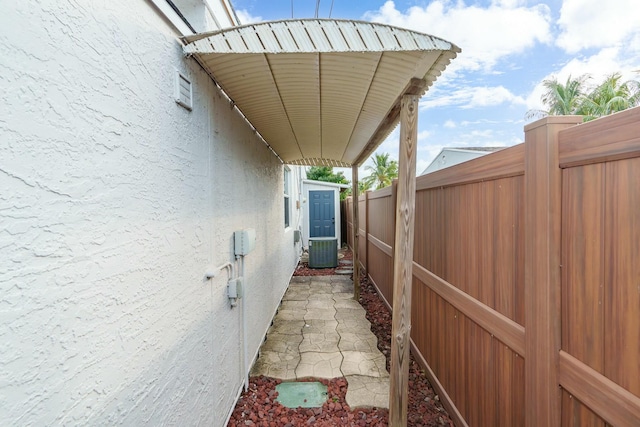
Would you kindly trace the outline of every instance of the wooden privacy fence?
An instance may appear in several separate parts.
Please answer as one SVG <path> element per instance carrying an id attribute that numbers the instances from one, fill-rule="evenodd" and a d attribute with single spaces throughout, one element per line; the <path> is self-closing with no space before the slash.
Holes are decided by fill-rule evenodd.
<path id="1" fill-rule="evenodd" d="M 548 117 L 525 127 L 525 143 L 478 159 L 417 178 L 412 307 L 412 349 L 458 426 L 640 426 L 640 107 L 583 125 L 578 116 Z M 359 197 L 359 253 L 361 264 L 388 304 L 393 300 L 393 252 L 396 192 L 394 185 Z M 352 245 L 351 199 L 346 200 L 348 244 Z"/>

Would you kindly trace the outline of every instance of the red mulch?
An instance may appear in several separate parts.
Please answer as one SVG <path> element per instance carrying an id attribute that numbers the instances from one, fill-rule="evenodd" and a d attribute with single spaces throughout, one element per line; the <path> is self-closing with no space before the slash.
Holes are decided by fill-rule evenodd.
<path id="1" fill-rule="evenodd" d="M 346 402 L 347 381 L 343 378 L 338 378 L 330 380 L 322 379 L 311 379 L 307 381 L 318 381 L 327 386 L 328 399 L 321 408 L 301 408 L 293 409 L 285 407 L 275 401 L 277 395 L 276 386 L 281 380 L 261 376 L 251 378 L 248 392 L 242 395 L 234 411 L 228 426 L 234 427 L 238 426 L 293 427 L 311 425 L 319 427 L 348 426 L 386 426 L 388 422 L 388 411 L 381 409 L 358 409 L 352 412 Z"/>
<path id="2" fill-rule="evenodd" d="M 443 407 L 420 366 L 411 353 L 409 370 L 408 415 L 408 426 L 418 427 L 437 426 L 454 426 L 453 422 Z M 391 314 L 384 302 L 379 296 L 373 285 L 369 283 L 368 279 L 361 277 L 361 292 L 359 301 L 366 311 L 366 317 L 371 323 L 371 330 L 378 339 L 378 348 L 386 357 L 386 366 L 388 371 L 390 370 L 391 354 Z"/>
<path id="3" fill-rule="evenodd" d="M 346 403 L 347 382 L 343 377 L 330 380 L 320 379 L 308 379 L 322 383 L 328 386 L 328 401 L 320 408 L 301 408 L 293 409 L 285 407 L 276 402 L 277 393 L 274 387 L 282 381 L 261 376 L 250 378 L 248 393 L 244 391 L 233 412 L 228 427 L 245 426 L 284 427 L 311 426 L 325 427 L 340 426 L 388 426 L 388 410 L 376 408 L 351 410 Z M 442 406 L 418 363 L 411 357 L 409 377 L 408 426 L 415 427 L 447 426 L 454 427 L 453 422 Z M 371 323 L 371 329 L 378 339 L 378 347 L 387 358 L 387 370 L 390 365 L 391 314 L 366 277 L 361 277 L 361 293 L 360 302 L 366 310 L 368 319 Z M 314 275 L 329 275 L 334 274 L 335 269 L 310 269 L 306 263 L 301 263 L 294 274 L 303 276 Z M 345 259 L 352 259 L 350 252 L 345 252 Z"/>
<path id="4" fill-rule="evenodd" d="M 331 268 L 317 269 L 308 267 L 308 262 L 300 262 L 296 268 L 293 275 L 296 276 L 317 276 L 334 275 L 336 269 L 347 267 L 351 267 L 351 265 L 340 265 L 340 261 L 337 268 Z M 352 255 L 351 251 L 340 249 L 340 254 L 344 255 L 338 260 L 352 260 Z"/>

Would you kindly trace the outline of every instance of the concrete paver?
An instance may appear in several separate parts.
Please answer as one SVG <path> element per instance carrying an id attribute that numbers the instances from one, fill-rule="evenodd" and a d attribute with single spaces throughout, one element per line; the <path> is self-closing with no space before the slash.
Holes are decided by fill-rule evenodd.
<path id="1" fill-rule="evenodd" d="M 361 318 L 338 319 L 338 325 L 336 326 L 336 330 L 338 333 L 351 332 L 365 330 L 370 330 L 371 324 L 365 317 Z"/>
<path id="2" fill-rule="evenodd" d="M 334 320 L 311 319 L 306 321 L 303 327 L 302 332 L 303 334 L 310 333 L 330 333 L 337 332 L 337 328 L 338 322 Z"/>
<path id="3" fill-rule="evenodd" d="M 304 300 L 284 300 L 281 302 L 280 309 L 283 310 L 290 310 L 301 309 L 303 310 L 307 308 L 308 302 L 306 299 Z"/>
<path id="4" fill-rule="evenodd" d="M 341 339 L 338 345 L 340 351 L 359 351 L 367 353 L 374 353 L 377 349 L 377 339 L 374 335 L 370 334 L 354 332 L 344 332 L 340 334 Z"/>
<path id="5" fill-rule="evenodd" d="M 305 321 L 314 319 L 315 320 L 336 320 L 336 309 L 331 307 L 329 308 L 311 308 L 307 309 L 305 313 L 302 314 L 302 317 Z"/>
<path id="6" fill-rule="evenodd" d="M 300 344 L 303 340 L 303 336 L 296 334 L 291 334 L 271 333 L 262 345 L 261 351 L 267 351 L 279 353 L 284 353 L 296 355 L 299 353 Z"/>
<path id="7" fill-rule="evenodd" d="M 333 299 L 336 300 L 352 300 L 353 302 L 353 292 L 336 292 L 334 293 L 333 294 Z"/>
<path id="8" fill-rule="evenodd" d="M 362 375 L 372 377 L 389 377 L 388 373 L 386 370 L 386 360 L 384 356 L 381 352 L 370 353 L 359 351 L 342 351 L 343 359 L 341 368 L 343 375 Z"/>
<path id="9" fill-rule="evenodd" d="M 275 319 L 272 325 L 269 330 L 268 334 L 272 334 L 276 333 L 281 334 L 292 334 L 297 335 L 302 333 L 302 329 L 305 324 L 304 320 L 296 320 L 286 321 L 278 319 Z"/>
<path id="10" fill-rule="evenodd" d="M 252 369 L 252 375 L 262 375 L 274 378 L 278 378 L 284 380 L 293 380 L 297 379 L 296 373 L 296 369 L 300 362 L 301 357 L 299 353 L 295 354 L 291 354 L 268 351 L 260 352 L 260 356 Z"/>
<path id="11" fill-rule="evenodd" d="M 312 352 L 318 352 L 322 353 L 335 352 L 339 352 L 338 344 L 341 338 L 339 334 L 334 331 L 330 333 L 307 333 L 303 331 L 303 338 L 301 342 L 298 346 L 299 353 Z"/>
<path id="12" fill-rule="evenodd" d="M 342 354 L 338 352 L 327 353 L 315 352 L 300 353 L 300 361 L 295 371 L 297 378 L 303 378 L 310 377 L 330 379 L 342 376 L 341 369 L 343 358 Z"/>
<path id="13" fill-rule="evenodd" d="M 387 408 L 389 407 L 389 382 L 388 378 L 380 378 L 355 375 L 346 377 L 348 384 L 346 398 L 351 407 L 372 406 Z"/>
<path id="14" fill-rule="evenodd" d="M 353 286 L 350 278 L 343 276 L 320 276 L 306 277 L 294 276 L 284 296 L 280 307 L 267 334 L 267 338 L 261 347 L 259 357 L 252 369 L 252 375 L 263 375 L 288 381 L 312 377 L 329 379 L 343 376 L 348 380 L 347 402 L 351 408 L 371 406 L 388 408 L 389 376 L 385 368 L 386 358 L 377 348 L 377 339 L 370 329 L 370 324 L 361 305 L 353 299 Z"/>

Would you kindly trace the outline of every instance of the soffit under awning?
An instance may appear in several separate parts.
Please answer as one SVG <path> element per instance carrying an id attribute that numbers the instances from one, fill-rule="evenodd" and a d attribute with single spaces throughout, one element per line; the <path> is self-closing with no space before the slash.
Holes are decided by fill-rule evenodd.
<path id="1" fill-rule="evenodd" d="M 285 163 L 303 165 L 349 166 L 362 164 L 398 124 L 400 99 L 405 94 L 423 94 L 461 49 L 449 42 L 425 34 L 386 25 L 359 21 L 305 19 L 265 22 L 185 37 L 184 53 L 196 58 L 232 100 L 249 121 Z"/>

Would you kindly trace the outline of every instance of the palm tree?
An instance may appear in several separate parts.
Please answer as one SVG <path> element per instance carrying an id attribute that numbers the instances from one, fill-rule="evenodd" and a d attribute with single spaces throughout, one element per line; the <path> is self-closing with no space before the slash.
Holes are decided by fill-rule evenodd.
<path id="1" fill-rule="evenodd" d="M 359 181 L 358 184 L 358 190 L 359 194 L 362 194 L 367 191 L 370 190 L 371 186 L 371 183 L 363 181 Z"/>
<path id="2" fill-rule="evenodd" d="M 617 112 L 640 105 L 640 83 L 636 81 L 621 82 L 622 76 L 619 72 L 606 77 L 605 81 L 593 89 L 583 100 L 577 113 L 584 116 L 584 121 L 588 121 Z"/>
<path id="3" fill-rule="evenodd" d="M 389 153 L 379 154 L 376 153 L 373 158 L 373 166 L 369 165 L 365 166 L 365 170 L 371 173 L 362 180 L 370 187 L 376 185 L 376 189 L 380 189 L 391 185 L 393 179 L 397 178 L 398 174 L 398 165 L 397 161 L 389 159 Z"/>
<path id="4" fill-rule="evenodd" d="M 589 92 L 585 93 L 585 84 L 589 77 L 584 75 L 574 79 L 569 75 L 565 84 L 559 83 L 556 78 L 544 80 L 543 84 L 546 90 L 542 98 L 543 103 L 548 107 L 548 111 L 540 110 L 529 110 L 526 115 L 526 119 L 540 118 L 549 115 L 584 115 L 584 122 L 640 105 L 640 82 L 632 80 L 622 83 L 620 73 L 614 73 L 606 78 L 602 83 Z"/>
<path id="5" fill-rule="evenodd" d="M 589 77 L 586 74 L 574 79 L 570 75 L 564 84 L 560 83 L 556 77 L 544 80 L 543 85 L 546 90 L 542 97 L 542 101 L 548 108 L 548 110 L 529 110 L 526 114 L 526 119 L 540 118 L 549 115 L 567 115 L 578 114 L 578 111 L 584 98 L 584 86 Z"/>
<path id="6" fill-rule="evenodd" d="M 367 182 L 360 180 L 362 181 L 358 181 L 358 195 L 363 195 L 366 191 L 370 190 L 371 184 L 372 183 Z M 350 187 L 344 191 L 345 197 L 353 195 L 352 194 L 352 187 Z M 341 191 L 341 195 L 343 194 Z"/>

